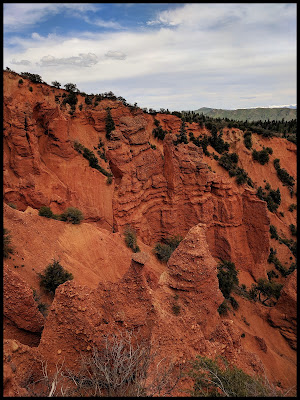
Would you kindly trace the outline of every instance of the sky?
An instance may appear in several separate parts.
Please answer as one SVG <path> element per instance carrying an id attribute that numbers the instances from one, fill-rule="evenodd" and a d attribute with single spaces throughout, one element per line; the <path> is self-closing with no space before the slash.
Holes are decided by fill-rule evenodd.
<path id="1" fill-rule="evenodd" d="M 203 107 L 230 109 L 290 105 L 296 105 L 296 3 L 4 3 L 4 31 L 3 68 L 8 67 L 14 71 L 38 74 L 49 84 L 56 80 L 62 84 L 75 83 L 80 91 L 96 94 L 111 91 L 117 96 L 123 96 L 129 103 L 157 110 L 163 108 L 171 111 L 194 110 Z"/>

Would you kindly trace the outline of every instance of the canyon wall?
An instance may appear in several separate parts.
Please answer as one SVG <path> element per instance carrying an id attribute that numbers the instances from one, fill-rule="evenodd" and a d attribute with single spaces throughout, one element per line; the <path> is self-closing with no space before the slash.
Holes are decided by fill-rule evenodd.
<path id="1" fill-rule="evenodd" d="M 128 107 L 117 100 L 101 100 L 97 106 L 86 105 L 83 96 L 79 95 L 76 111 L 70 114 L 70 106 L 62 104 L 63 91 L 44 84 L 34 84 L 32 93 L 28 89 L 30 82 L 18 83 L 19 75 L 4 73 L 4 109 L 3 136 L 4 156 L 3 173 L 4 225 L 11 232 L 14 254 L 6 260 L 4 275 L 4 336 L 6 383 L 7 393 L 23 392 L 27 359 L 33 370 L 37 370 L 39 357 L 47 358 L 50 370 L 54 372 L 56 363 L 64 357 L 68 366 L 76 368 L 80 353 L 89 354 L 94 346 L 99 346 L 104 336 L 113 332 L 132 330 L 157 347 L 162 357 L 170 357 L 175 363 L 186 364 L 198 354 L 213 357 L 220 353 L 249 374 L 263 374 L 264 369 L 273 382 L 280 381 L 285 388 L 295 383 L 296 375 L 296 272 L 286 279 L 279 302 L 271 309 L 237 296 L 241 308 L 224 317 L 219 315 L 218 308 L 224 299 L 218 285 L 217 266 L 221 260 L 234 262 L 238 271 L 239 282 L 249 286 L 260 278 L 266 278 L 270 267 L 268 260 L 271 245 L 278 248 L 278 254 L 285 255 L 285 260 L 296 260 L 289 249 L 282 250 L 269 235 L 270 223 L 274 223 L 287 235 L 289 223 L 296 218 L 285 210 L 285 219 L 268 211 L 266 202 L 257 199 L 256 190 L 246 185 L 237 185 L 212 157 L 204 155 L 202 149 L 191 143 L 174 145 L 182 121 L 174 115 L 148 115 L 135 106 Z M 74 280 L 59 286 L 53 298 L 39 287 L 39 274 L 53 258 L 59 259 L 63 266 L 74 275 Z M 49 206 L 55 214 L 70 206 L 80 208 L 85 218 L 78 226 L 39 216 L 37 211 L 43 206 Z M 155 243 L 173 235 L 181 235 L 183 239 L 166 264 L 160 263 L 151 251 Z M 105 151 L 105 157 L 98 157 L 99 166 L 113 175 L 111 184 L 103 173 L 89 165 L 89 161 L 73 148 L 75 141 L 97 154 L 97 150 Z M 141 253 L 133 253 L 124 243 L 123 231 L 128 224 L 135 228 Z M 44 318 L 35 306 L 32 288 L 40 293 L 42 300 L 50 304 L 48 317 Z M 109 141 L 106 136 L 105 120 L 109 106 L 115 125 Z M 168 133 L 163 142 L 154 138 L 155 118 Z M 241 146 L 241 137 L 228 131 L 227 135 L 235 150 Z M 193 123 L 186 126 L 196 136 L 210 133 Z M 250 177 L 249 153 L 239 152 L 241 165 L 247 166 Z M 278 180 L 270 170 L 267 178 L 274 185 Z M 286 155 L 293 144 L 285 145 L 279 151 Z M 12 363 L 18 366 L 12 377 L 10 371 Z M 290 206 L 285 195 L 284 208 Z M 174 305 L 180 312 L 178 316 L 174 312 Z M 257 182 L 263 177 L 258 173 Z"/>

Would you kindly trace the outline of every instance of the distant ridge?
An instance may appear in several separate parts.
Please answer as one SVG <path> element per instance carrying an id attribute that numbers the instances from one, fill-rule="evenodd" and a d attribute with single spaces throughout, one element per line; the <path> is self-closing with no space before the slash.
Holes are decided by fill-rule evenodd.
<path id="1" fill-rule="evenodd" d="M 242 109 L 230 110 L 218 109 L 203 107 L 193 111 L 196 113 L 202 114 L 215 118 L 227 118 L 235 120 L 245 121 L 246 120 L 250 121 L 267 120 L 282 120 L 283 117 L 287 121 L 297 118 L 297 108 L 281 107 L 264 108 L 260 107 L 248 109 Z"/>

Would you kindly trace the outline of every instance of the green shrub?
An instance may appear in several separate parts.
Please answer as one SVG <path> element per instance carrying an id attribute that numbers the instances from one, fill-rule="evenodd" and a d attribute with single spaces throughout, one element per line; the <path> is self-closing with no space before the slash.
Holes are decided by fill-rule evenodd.
<path id="1" fill-rule="evenodd" d="M 153 136 L 159 140 L 164 140 L 165 136 L 167 133 L 167 131 L 163 130 L 161 126 L 159 124 L 157 127 L 153 129 L 152 134 Z"/>
<path id="2" fill-rule="evenodd" d="M 92 151 L 85 147 L 76 140 L 73 142 L 73 146 L 75 150 L 82 154 L 84 158 L 86 158 L 89 162 L 89 166 L 92 168 L 96 169 L 104 175 L 108 177 L 112 177 L 111 173 L 107 171 L 98 164 L 98 160 L 94 153 Z M 106 160 L 105 155 L 104 153 L 100 153 L 102 154 L 102 158 Z"/>
<path id="3" fill-rule="evenodd" d="M 48 313 L 49 304 L 48 306 L 48 304 L 43 302 L 39 302 L 38 304 L 38 308 L 40 312 L 41 312 L 44 317 L 47 317 Z"/>
<path id="4" fill-rule="evenodd" d="M 53 218 L 53 213 L 50 208 L 51 207 L 43 206 L 42 206 L 39 211 L 39 215 L 47 218 Z"/>
<path id="5" fill-rule="evenodd" d="M 23 84 L 23 80 L 21 79 L 19 79 L 18 83 L 21 84 Z"/>
<path id="6" fill-rule="evenodd" d="M 174 250 L 177 248 L 182 239 L 183 238 L 179 235 L 175 235 L 168 238 L 163 239 L 163 243 L 156 243 L 156 244 L 153 251 L 157 258 L 162 261 L 167 263 L 169 259 Z"/>
<path id="7" fill-rule="evenodd" d="M 252 136 L 251 132 L 247 131 L 244 134 L 244 143 L 246 148 L 250 150 L 252 147 Z"/>
<path id="8" fill-rule="evenodd" d="M 91 105 L 92 103 L 92 99 L 88 96 L 85 97 L 85 102 L 87 105 Z"/>
<path id="9" fill-rule="evenodd" d="M 73 146 L 75 150 L 81 154 L 82 154 L 85 148 L 83 145 L 76 140 L 73 142 Z"/>
<path id="10" fill-rule="evenodd" d="M 277 300 L 279 299 L 281 290 L 283 286 L 282 284 L 277 283 L 264 278 L 260 278 L 256 286 L 256 289 L 258 293 L 258 297 L 262 304 L 267 305 L 267 301 L 269 301 L 269 305 L 274 305 L 274 302 L 270 302 L 270 300 L 274 298 Z"/>
<path id="11" fill-rule="evenodd" d="M 176 146 L 181 143 L 187 144 L 188 143 L 188 139 L 186 133 L 186 126 L 184 121 L 183 120 L 180 129 L 179 134 L 176 135 L 176 140 L 174 141 L 174 145 Z"/>
<path id="12" fill-rule="evenodd" d="M 53 294 L 55 293 L 57 287 L 67 281 L 73 279 L 73 275 L 63 268 L 57 260 L 53 259 L 53 263 L 49 264 L 46 268 L 43 273 L 39 273 L 40 283 L 41 286 Z"/>
<path id="13" fill-rule="evenodd" d="M 243 169 L 238 167 L 236 170 L 236 182 L 238 185 L 242 185 L 242 184 L 246 183 L 250 186 L 253 186 L 252 180 L 249 178 L 247 172 Z"/>
<path id="14" fill-rule="evenodd" d="M 266 201 L 268 209 L 272 212 L 275 212 L 278 208 L 281 203 L 281 196 L 279 188 L 276 191 L 272 189 L 271 188 L 270 184 L 267 183 L 265 187 L 267 191 L 268 189 L 270 193 L 267 193 L 259 186 L 256 193 L 257 197 L 264 201 Z"/>
<path id="15" fill-rule="evenodd" d="M 9 206 L 14 209 L 17 209 L 17 207 L 14 203 L 10 202 L 9 201 L 8 206 Z"/>
<path id="16" fill-rule="evenodd" d="M 139 252 L 140 252 L 140 249 L 138 245 L 137 244 L 137 238 L 136 231 L 129 225 L 127 225 L 124 230 L 124 236 L 125 242 L 127 246 L 128 247 L 132 249 L 134 253 Z"/>
<path id="17" fill-rule="evenodd" d="M 59 89 L 61 86 L 61 85 L 58 81 L 54 81 L 51 83 L 53 85 L 51 86 L 55 86 L 54 87 Z"/>
<path id="18" fill-rule="evenodd" d="M 294 224 L 290 224 L 289 226 L 291 234 L 294 236 L 297 236 L 297 228 Z"/>
<path id="19" fill-rule="evenodd" d="M 296 263 L 292 263 L 287 272 L 287 275 L 291 274 L 296 268 L 297 270 L 297 264 Z"/>
<path id="20" fill-rule="evenodd" d="M 273 153 L 273 149 L 269 147 L 266 147 L 265 149 L 271 156 Z"/>
<path id="21" fill-rule="evenodd" d="M 36 83 L 42 83 L 42 79 L 40 75 L 36 74 L 34 74 L 27 72 L 21 72 L 20 75 L 24 78 L 29 79 L 31 82 Z"/>
<path id="22" fill-rule="evenodd" d="M 257 300 L 257 291 L 256 287 L 257 288 L 255 284 L 252 284 L 251 287 L 248 292 L 250 298 L 255 301 Z"/>
<path id="23" fill-rule="evenodd" d="M 293 212 L 296 208 L 297 210 L 297 204 L 291 204 L 288 209 L 289 212 Z"/>
<path id="24" fill-rule="evenodd" d="M 108 176 L 106 181 L 107 185 L 108 185 L 112 184 L 113 178 L 110 176 Z"/>
<path id="25" fill-rule="evenodd" d="M 229 308 L 228 304 L 226 300 L 224 300 L 222 304 L 218 307 L 217 312 L 218 310 L 219 315 L 226 315 L 228 312 Z"/>
<path id="26" fill-rule="evenodd" d="M 280 395 L 275 389 L 266 379 L 264 380 L 260 377 L 251 376 L 247 374 L 233 365 L 229 364 L 227 360 L 221 356 L 216 357 L 214 360 L 201 356 L 197 356 L 195 361 L 191 365 L 191 369 L 188 374 L 193 379 L 194 383 L 193 389 L 190 393 L 192 397 L 276 397 Z"/>
<path id="27" fill-rule="evenodd" d="M 229 143 L 224 141 L 222 137 L 223 135 L 222 129 L 219 134 L 218 136 L 218 131 L 216 126 L 215 125 L 211 125 L 211 135 L 212 136 L 208 137 L 209 144 L 220 154 L 229 150 L 230 145 Z M 208 127 L 208 123 L 207 122 L 206 127 Z"/>
<path id="28" fill-rule="evenodd" d="M 273 263 L 276 269 L 280 272 L 282 276 L 286 277 L 288 274 L 288 273 L 285 267 L 284 267 L 276 256 L 276 249 L 275 252 L 271 246 L 270 251 L 270 253 L 268 257 L 268 263 Z M 272 273 L 269 278 L 269 276 L 268 274 L 269 280 L 273 277 L 273 275 Z"/>
<path id="29" fill-rule="evenodd" d="M 230 176 L 236 176 L 236 181 L 238 185 L 240 185 L 246 183 L 253 187 L 253 183 L 247 173 L 243 168 L 237 167 L 238 157 L 239 156 L 235 153 L 228 153 L 226 152 L 220 157 L 218 161 L 219 165 L 220 165 L 228 171 Z"/>
<path id="30" fill-rule="evenodd" d="M 3 227 L 3 258 L 8 258 L 10 254 L 13 254 L 14 252 L 14 250 L 12 246 L 11 245 L 11 238 L 10 231 Z"/>
<path id="31" fill-rule="evenodd" d="M 283 185 L 292 187 L 293 185 L 294 187 L 295 179 L 291 176 L 289 175 L 287 171 L 283 168 L 280 168 L 280 161 L 279 159 L 275 159 L 273 163 L 277 173 L 278 178 L 282 181 Z"/>
<path id="32" fill-rule="evenodd" d="M 175 315 L 179 315 L 181 310 L 181 306 L 177 304 L 173 304 L 172 306 L 172 310 L 174 314 Z"/>
<path id="33" fill-rule="evenodd" d="M 182 240 L 183 239 L 182 236 L 178 235 L 174 235 L 169 237 L 165 239 L 164 238 L 165 243 L 169 245 L 173 251 L 176 249 Z"/>
<path id="34" fill-rule="evenodd" d="M 235 286 L 237 286 L 239 282 L 237 277 L 238 273 L 238 271 L 237 271 L 234 263 L 229 261 L 223 261 L 219 264 L 218 268 L 218 272 L 217 276 L 219 281 L 219 287 L 225 299 L 229 299 L 230 297 L 231 292 Z"/>
<path id="35" fill-rule="evenodd" d="M 62 104 L 66 104 L 68 103 L 71 107 L 76 105 L 78 101 L 78 99 L 76 93 L 72 91 L 70 91 L 67 96 L 62 95 L 62 97 L 64 97 Z"/>
<path id="36" fill-rule="evenodd" d="M 69 207 L 60 215 L 60 219 L 63 221 L 70 222 L 73 224 L 80 224 L 80 223 L 83 219 L 84 218 L 82 212 L 78 209 L 74 207 Z"/>
<path id="37" fill-rule="evenodd" d="M 49 305 L 46 303 L 40 302 L 40 296 L 37 292 L 36 289 L 32 289 L 33 291 L 33 296 L 34 300 L 38 303 L 37 306 L 39 310 L 42 314 L 45 318 L 46 317 L 48 313 L 48 309 Z"/>
<path id="38" fill-rule="evenodd" d="M 31 93 L 33 90 L 33 89 L 30 85 L 29 90 Z"/>
<path id="39" fill-rule="evenodd" d="M 238 310 L 239 306 L 238 302 L 237 301 L 234 297 L 230 296 L 229 299 L 230 302 L 232 307 L 234 310 Z"/>
<path id="40" fill-rule="evenodd" d="M 270 225 L 270 228 L 269 228 L 271 239 L 273 238 L 277 240 L 279 239 L 279 238 L 276 227 L 274 225 Z"/>
<path id="41" fill-rule="evenodd" d="M 161 243 L 157 243 L 154 248 L 154 252 L 157 258 L 162 261 L 167 263 L 173 251 L 169 245 Z"/>
<path id="42" fill-rule="evenodd" d="M 258 162 L 262 165 L 263 165 L 269 162 L 269 152 L 268 150 L 264 148 L 263 150 L 259 151 L 253 150 L 252 155 L 253 160 L 259 161 Z"/>
<path id="43" fill-rule="evenodd" d="M 106 130 L 106 137 L 109 141 L 111 138 L 111 133 L 114 129 L 115 131 L 115 125 L 113 119 L 111 115 L 111 112 L 109 107 L 107 107 L 106 112 L 107 110 L 107 114 L 105 122 Z"/>
<path id="44" fill-rule="evenodd" d="M 271 270 L 267 272 L 267 275 L 270 282 L 273 278 L 277 278 L 279 277 L 274 270 Z"/>

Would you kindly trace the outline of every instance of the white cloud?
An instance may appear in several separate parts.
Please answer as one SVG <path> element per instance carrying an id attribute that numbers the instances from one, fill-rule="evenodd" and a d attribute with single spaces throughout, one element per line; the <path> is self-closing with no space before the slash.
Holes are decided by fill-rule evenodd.
<path id="1" fill-rule="evenodd" d="M 31 62 L 27 60 L 22 60 L 18 61 L 14 59 L 12 61 L 11 59 L 11 64 L 16 65 L 31 65 Z"/>
<path id="2" fill-rule="evenodd" d="M 116 29 L 122 29 L 122 26 L 117 22 L 113 21 L 109 21 L 98 18 L 94 19 L 94 20 L 86 16 L 83 17 L 83 18 L 85 22 L 89 23 L 90 24 L 105 28 Z"/>
<path id="3" fill-rule="evenodd" d="M 143 107 L 178 109 L 196 109 L 202 106 L 211 106 L 217 108 L 237 108 L 262 104 L 292 104 L 296 102 L 296 14 L 295 7 L 284 4 L 195 4 L 182 4 L 171 10 L 161 13 L 140 31 L 107 31 L 100 33 L 84 32 L 76 36 L 40 35 L 34 32 L 30 38 L 18 36 L 9 39 L 9 46 L 4 48 L 4 65 L 10 67 L 10 60 L 26 60 L 32 63 L 32 73 L 39 73 L 45 81 L 50 82 L 56 79 L 63 83 L 74 82 L 82 90 L 86 92 L 100 93 L 111 90 L 132 102 L 136 101 Z M 65 66 L 73 64 L 77 68 L 70 69 Z"/>
<path id="4" fill-rule="evenodd" d="M 8 32 L 19 31 L 22 29 L 42 21 L 49 16 L 58 14 L 58 13 L 63 11 L 71 13 L 74 15 L 83 17 L 85 12 L 91 11 L 95 11 L 98 9 L 96 5 L 81 3 L 4 3 L 4 29 Z"/>
<path id="5" fill-rule="evenodd" d="M 71 65 L 81 67 L 89 67 L 98 63 L 98 57 L 93 53 L 89 53 L 85 54 L 81 53 L 77 56 L 67 57 L 57 58 L 53 56 L 49 55 L 42 57 L 39 64 L 43 67 L 52 66 L 67 65 Z"/>
<path id="6" fill-rule="evenodd" d="M 108 51 L 105 55 L 105 57 L 114 59 L 118 60 L 122 60 L 126 59 L 126 54 L 122 53 L 124 52 L 116 51 Z"/>

